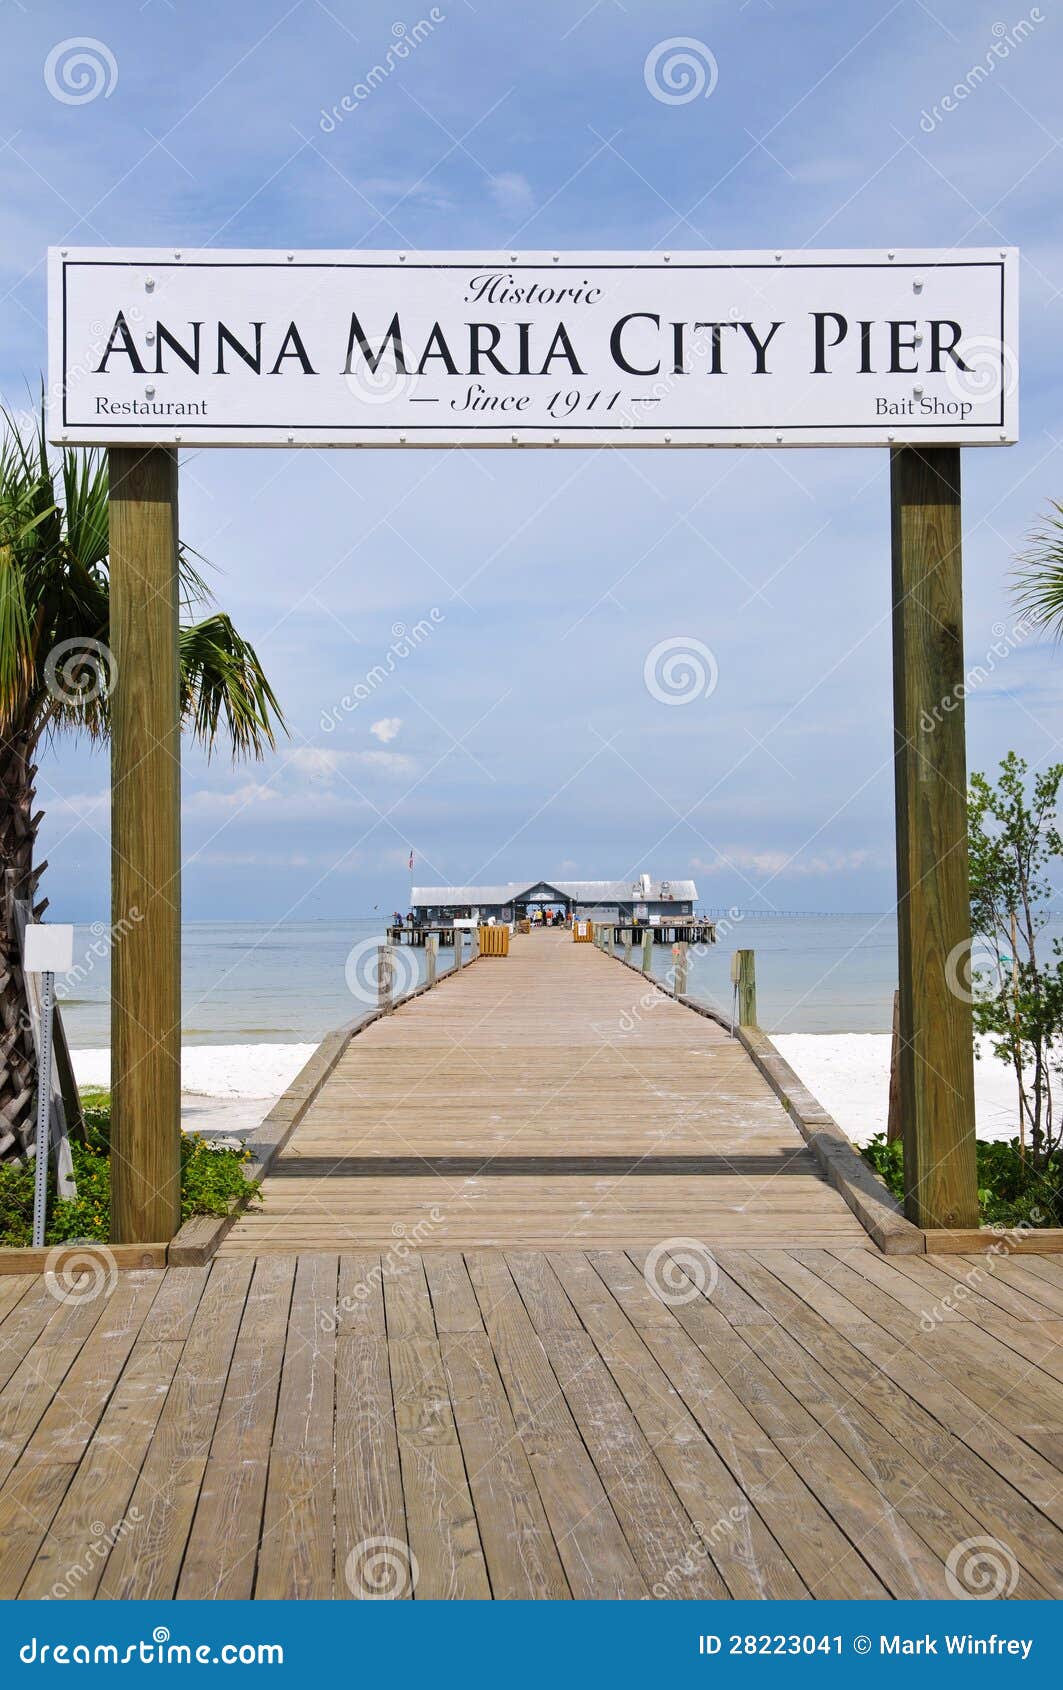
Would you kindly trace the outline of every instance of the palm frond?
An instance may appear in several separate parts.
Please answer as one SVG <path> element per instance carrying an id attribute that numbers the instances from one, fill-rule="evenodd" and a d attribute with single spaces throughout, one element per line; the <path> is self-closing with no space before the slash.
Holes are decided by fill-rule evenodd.
<path id="1" fill-rule="evenodd" d="M 247 757 L 262 758 L 267 747 L 275 748 L 277 728 L 284 731 L 284 717 L 253 646 L 237 633 L 228 615 L 220 612 L 180 630 L 183 719 L 209 754 L 213 752 L 221 725 L 230 741 L 234 758 Z"/>
<path id="2" fill-rule="evenodd" d="M 1053 499 L 1040 527 L 1033 532 L 1013 571 L 1016 601 L 1020 610 L 1055 635 L 1057 639 L 1063 638 L 1063 505 Z"/>

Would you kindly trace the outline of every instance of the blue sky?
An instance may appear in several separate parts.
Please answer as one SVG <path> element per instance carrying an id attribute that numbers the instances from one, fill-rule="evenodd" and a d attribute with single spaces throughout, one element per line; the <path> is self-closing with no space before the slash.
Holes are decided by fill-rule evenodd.
<path id="1" fill-rule="evenodd" d="M 411 846 L 424 881 L 693 874 L 706 904 L 828 910 L 883 910 L 894 900 L 887 464 L 884 451 L 479 453 L 201 452 L 182 456 L 182 533 L 217 566 L 216 593 L 261 653 L 289 716 L 291 738 L 264 764 L 237 769 L 185 747 L 185 911 L 190 918 L 344 916 L 405 903 Z M 328 0 L 112 0 L 91 6 L 0 0 L 4 36 L 0 376 L 5 402 L 21 408 L 45 361 L 44 251 L 51 244 L 432 248 L 703 248 L 1015 245 L 1022 247 L 1022 444 L 965 455 L 966 661 L 974 666 L 1015 618 L 1008 567 L 1049 496 L 1063 497 L 1058 408 L 1060 266 L 1059 9 L 937 0 L 679 5 L 613 0 L 527 6 L 448 0 L 435 8 Z M 44 752 L 39 781 L 53 918 L 92 918 L 107 910 L 107 758 L 70 744 Z M 1025 638 L 967 700 L 970 766 L 988 767 L 1013 746 L 1037 766 L 1059 757 L 1061 653 Z M 674 637 L 709 648 L 719 673 L 715 689 L 682 709 L 662 706 L 643 681 L 647 652 Z M 674 36 L 700 41 L 719 69 L 712 95 L 671 106 L 652 97 L 643 74 L 648 54 Z M 49 91 L 44 66 L 59 44 L 84 35 L 107 49 L 99 97 L 71 105 Z M 387 79 L 332 128 L 322 121 L 402 33 L 430 15 L 439 20 Z M 416 624 L 431 630 L 355 711 L 341 702 Z M 1020 20 L 1022 38 L 946 112 L 940 103 Z"/>

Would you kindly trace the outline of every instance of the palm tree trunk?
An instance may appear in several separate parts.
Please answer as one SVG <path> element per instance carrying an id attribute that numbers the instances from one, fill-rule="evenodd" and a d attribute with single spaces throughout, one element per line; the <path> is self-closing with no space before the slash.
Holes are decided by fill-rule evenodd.
<path id="1" fill-rule="evenodd" d="M 23 1155 L 35 1137 L 34 1104 L 37 1080 L 35 1051 L 15 917 L 16 901 L 31 904 L 43 865 L 34 868 L 34 847 L 40 815 L 33 812 L 36 766 L 32 761 L 32 741 L 27 734 L 14 734 L 0 746 L 0 978 L 0 1159 Z M 34 911 L 35 917 L 43 913 L 43 904 Z"/>

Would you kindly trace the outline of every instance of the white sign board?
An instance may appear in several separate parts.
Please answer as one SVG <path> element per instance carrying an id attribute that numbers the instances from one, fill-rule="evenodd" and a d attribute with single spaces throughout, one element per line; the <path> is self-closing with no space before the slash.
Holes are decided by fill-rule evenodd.
<path id="1" fill-rule="evenodd" d="M 54 973 L 65 974 L 71 969 L 73 952 L 73 926 L 65 924 L 37 924 L 31 923 L 26 926 L 24 936 L 23 967 L 26 973 Z"/>
<path id="2" fill-rule="evenodd" d="M 65 443 L 218 445 L 571 446 L 1002 444 L 1017 439 L 1017 253 L 1014 249 L 748 253 L 432 253 L 113 250 L 61 249 L 50 251 L 50 437 Z"/>

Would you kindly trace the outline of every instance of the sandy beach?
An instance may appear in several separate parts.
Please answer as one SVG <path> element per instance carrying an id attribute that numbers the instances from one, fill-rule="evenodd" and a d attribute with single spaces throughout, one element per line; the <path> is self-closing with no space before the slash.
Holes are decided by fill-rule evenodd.
<path id="1" fill-rule="evenodd" d="M 299 1072 L 316 1048 L 312 1043 L 244 1044 L 184 1047 L 182 1121 L 185 1130 L 240 1135 L 252 1131 Z M 863 1144 L 886 1127 L 891 1043 L 889 1034 L 844 1033 L 840 1034 L 777 1034 L 774 1042 L 804 1082 L 855 1143 Z M 985 1041 L 975 1071 L 978 1136 L 985 1139 L 1008 1139 L 1017 1133 L 1015 1090 L 1010 1070 L 993 1057 Z M 79 1085 L 107 1087 L 110 1081 L 109 1050 L 102 1048 L 72 1052 Z"/>

